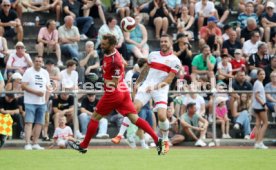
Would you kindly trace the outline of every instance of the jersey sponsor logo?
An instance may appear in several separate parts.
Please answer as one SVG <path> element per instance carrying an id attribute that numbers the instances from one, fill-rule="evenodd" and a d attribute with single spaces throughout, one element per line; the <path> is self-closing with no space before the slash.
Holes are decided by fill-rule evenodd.
<path id="1" fill-rule="evenodd" d="M 120 69 L 115 69 L 115 76 L 119 76 L 120 74 Z"/>

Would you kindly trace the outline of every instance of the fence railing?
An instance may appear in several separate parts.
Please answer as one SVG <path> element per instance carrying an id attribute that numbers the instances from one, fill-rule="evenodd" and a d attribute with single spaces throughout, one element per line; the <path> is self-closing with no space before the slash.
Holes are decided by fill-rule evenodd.
<path id="1" fill-rule="evenodd" d="M 211 113 L 213 118 L 212 127 L 212 140 L 215 144 L 217 146 L 218 144 L 216 138 L 217 135 L 216 130 L 216 115 L 215 111 L 216 105 L 216 100 L 219 94 L 240 94 L 244 93 L 247 94 L 251 94 L 254 92 L 252 91 L 229 91 L 225 90 L 227 91 L 218 91 L 214 92 L 210 91 L 192 91 L 194 92 L 188 91 L 169 91 L 170 94 L 178 94 L 182 95 L 189 94 L 212 94 L 213 96 L 213 101 L 212 110 L 213 112 Z M 52 94 L 71 94 L 74 98 L 74 116 L 73 120 L 74 128 L 74 135 L 76 135 L 77 127 L 75 122 L 79 121 L 78 120 L 78 94 L 82 94 L 93 93 L 96 95 L 101 95 L 105 92 L 101 91 L 95 91 L 83 90 L 80 90 L 76 91 L 60 91 L 52 92 Z M 3 90 L 2 95 L 7 94 L 22 94 L 25 92 L 21 91 L 4 91 Z M 276 91 L 266 91 L 267 94 L 276 94 Z"/>

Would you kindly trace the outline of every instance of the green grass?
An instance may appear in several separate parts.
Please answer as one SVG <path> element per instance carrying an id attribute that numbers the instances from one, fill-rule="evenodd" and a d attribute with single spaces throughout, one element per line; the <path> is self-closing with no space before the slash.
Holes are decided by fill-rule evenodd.
<path id="1" fill-rule="evenodd" d="M 134 150 L 128 149 L 90 149 L 87 154 L 82 155 L 72 150 L 55 150 L 35 151 L 13 150 L 0 150 L 0 170 L 6 170 L 17 169 L 24 170 L 26 169 L 43 170 L 110 170 L 158 170 L 164 170 L 168 169 L 173 170 L 216 170 L 214 169 L 223 170 L 235 170 L 239 169 L 244 170 L 271 170 L 275 168 L 276 150 L 232 149 L 234 150 L 226 149 L 171 149 L 169 154 L 162 156 L 157 156 L 157 155 L 154 149 L 148 150 L 144 150 L 138 149 Z"/>

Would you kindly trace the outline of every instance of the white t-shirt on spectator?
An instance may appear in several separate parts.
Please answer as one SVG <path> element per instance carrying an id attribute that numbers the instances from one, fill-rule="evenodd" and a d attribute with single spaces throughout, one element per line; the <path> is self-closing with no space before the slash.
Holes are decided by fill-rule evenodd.
<path id="1" fill-rule="evenodd" d="M 232 66 L 228 61 L 227 66 L 224 66 L 221 61 L 219 64 L 218 62 L 218 67 L 216 68 L 221 69 L 222 72 L 226 74 L 229 74 L 227 73 L 232 72 Z"/>
<path id="2" fill-rule="evenodd" d="M 70 136 L 74 136 L 73 135 L 72 129 L 68 126 L 64 127 L 66 128 L 62 128 L 58 127 L 56 128 L 54 133 L 53 138 L 58 139 L 65 139 Z"/>
<path id="3" fill-rule="evenodd" d="M 128 3 L 129 5 L 130 1 L 131 0 L 116 0 L 116 4 L 119 4 L 119 7 L 126 7 Z"/>
<path id="4" fill-rule="evenodd" d="M 266 102 L 265 90 L 263 85 L 262 82 L 261 82 L 258 80 L 256 80 L 253 87 L 253 98 L 252 107 L 255 109 L 264 109 L 264 107 L 258 102 L 257 101 L 255 97 L 255 95 L 258 91 L 259 93 L 259 95 L 262 101 L 265 102 Z"/>
<path id="5" fill-rule="evenodd" d="M 30 55 L 26 53 L 24 58 L 24 55 L 23 57 L 19 57 L 15 54 L 17 53 L 12 53 L 9 57 L 7 62 L 7 66 L 17 67 L 21 67 L 22 68 L 27 67 L 29 66 L 27 61 L 28 59 L 31 63 L 32 61 Z"/>
<path id="6" fill-rule="evenodd" d="M 243 45 L 243 48 L 242 49 L 244 54 L 250 55 L 256 53 L 258 50 L 258 44 L 262 42 L 260 41 L 259 41 L 254 44 L 253 44 L 251 40 L 250 39 L 246 41 L 245 41 Z"/>
<path id="7" fill-rule="evenodd" d="M 199 12 L 202 12 L 204 17 L 209 17 L 211 13 L 215 11 L 215 7 L 213 2 L 207 1 L 207 5 L 203 8 L 201 0 L 200 2 L 197 2 L 195 6 L 195 12 L 197 16 Z"/>
<path id="8" fill-rule="evenodd" d="M 32 67 L 30 68 L 28 68 L 23 75 L 22 82 L 24 82 L 28 83 L 28 87 L 29 87 L 35 90 L 42 91 L 44 92 L 44 96 L 40 97 L 32 93 L 30 93 L 26 91 L 24 91 L 24 103 L 29 104 L 37 104 L 39 105 L 44 104 L 47 102 L 45 101 L 46 87 L 48 85 L 50 85 L 50 80 L 48 72 L 44 69 L 42 68 L 38 71 L 37 71 Z"/>
<path id="9" fill-rule="evenodd" d="M 195 103 L 196 105 L 197 114 L 199 111 L 200 113 L 201 107 L 202 106 L 200 105 L 205 104 L 204 98 L 202 96 L 198 95 L 197 96 L 195 99 L 191 98 L 191 96 L 189 95 L 187 96 L 186 97 L 186 98 L 183 104 L 184 105 L 186 106 L 190 103 Z"/>
<path id="10" fill-rule="evenodd" d="M 69 86 L 73 86 L 71 87 L 70 88 L 77 87 L 78 87 L 78 75 L 77 71 L 73 70 L 70 75 L 67 73 L 67 69 L 63 70 L 60 73 L 61 80 L 60 81 L 62 86 L 67 85 L 67 86 L 69 89 L 68 85 Z"/>

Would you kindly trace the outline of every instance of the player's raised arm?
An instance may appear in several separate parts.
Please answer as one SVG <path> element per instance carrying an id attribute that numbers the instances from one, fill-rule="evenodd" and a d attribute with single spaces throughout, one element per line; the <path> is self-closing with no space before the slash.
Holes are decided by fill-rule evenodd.
<path id="1" fill-rule="evenodd" d="M 143 68 L 143 71 L 142 69 L 141 73 L 136 81 L 135 85 L 136 83 L 136 86 L 140 84 L 140 83 L 144 81 L 148 74 L 150 68 L 148 64 Z"/>

